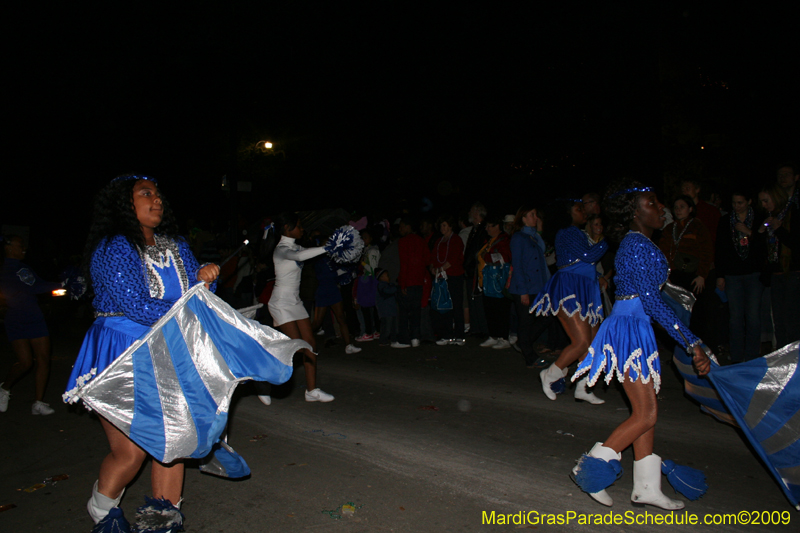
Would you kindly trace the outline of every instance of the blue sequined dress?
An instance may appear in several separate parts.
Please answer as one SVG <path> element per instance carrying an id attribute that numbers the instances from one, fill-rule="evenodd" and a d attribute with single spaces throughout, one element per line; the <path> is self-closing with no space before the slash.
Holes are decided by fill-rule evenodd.
<path id="1" fill-rule="evenodd" d="M 98 375 L 165 314 L 182 295 L 198 282 L 197 273 L 200 267 L 186 242 L 155 235 L 156 245 L 147 246 L 143 254 L 121 236 L 102 241 L 93 253 L 90 267 L 95 295 L 93 302 L 96 318 L 86 335 L 71 373 L 63 399 L 68 403 L 78 388 Z"/>
<path id="2" fill-rule="evenodd" d="M 616 301 L 610 315 L 601 325 L 589 349 L 588 354 L 579 365 L 571 380 L 576 381 L 588 373 L 590 387 L 594 385 L 601 374 L 605 373 L 605 382 L 609 383 L 615 374 L 620 382 L 624 381 L 624 376 L 627 371 L 632 381 L 640 380 L 646 384 L 652 380 L 656 393 L 660 388 L 660 374 L 661 368 L 656 340 L 650 319 L 656 320 L 682 346 L 695 343 L 699 340 L 677 317 L 661 298 L 660 287 L 666 282 L 669 272 L 667 259 L 660 250 L 649 238 L 638 232 L 630 232 L 622 240 L 615 261 Z"/>
<path id="3" fill-rule="evenodd" d="M 587 235 L 575 225 L 561 230 L 556 234 L 555 243 L 558 271 L 553 275 L 539 294 L 531 307 L 531 312 L 540 315 L 556 315 L 562 308 L 569 317 L 578 312 L 581 320 L 588 320 L 591 325 L 595 325 L 603 320 L 602 298 L 597 280 L 596 262 L 605 254 L 608 246 L 606 242 L 591 243 Z"/>

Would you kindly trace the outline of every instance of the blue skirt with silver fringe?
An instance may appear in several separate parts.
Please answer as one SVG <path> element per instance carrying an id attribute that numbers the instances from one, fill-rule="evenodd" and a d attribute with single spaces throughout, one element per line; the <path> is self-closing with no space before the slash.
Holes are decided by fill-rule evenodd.
<path id="1" fill-rule="evenodd" d="M 539 315 L 556 315 L 562 308 L 569 317 L 578 313 L 582 321 L 587 321 L 593 326 L 603 321 L 603 311 L 602 298 L 597 279 L 597 272 L 594 263 L 579 262 L 556 272 L 537 296 L 535 301 L 531 307 L 530 312 Z"/>
<path id="2" fill-rule="evenodd" d="M 661 368 L 657 345 L 650 317 L 645 313 L 639 297 L 627 300 L 617 300 L 610 315 L 601 325 L 590 347 L 587 355 L 579 365 L 571 380 L 576 381 L 588 373 L 588 383 L 590 387 L 596 383 L 601 374 L 605 373 L 605 380 L 608 385 L 616 374 L 620 382 L 624 382 L 624 377 L 627 372 L 631 381 L 639 380 L 644 383 L 648 383 L 652 380 L 655 391 L 659 392 L 661 381 Z"/>

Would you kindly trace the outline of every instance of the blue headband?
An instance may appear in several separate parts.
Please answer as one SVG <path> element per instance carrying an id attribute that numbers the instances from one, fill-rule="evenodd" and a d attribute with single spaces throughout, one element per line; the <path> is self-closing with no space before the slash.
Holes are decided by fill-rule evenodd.
<path id="1" fill-rule="evenodd" d="M 651 192 L 653 189 L 650 187 L 634 187 L 618 191 L 613 193 L 608 196 L 609 199 L 614 198 L 621 195 L 638 192 Z"/>
<path id="2" fill-rule="evenodd" d="M 140 175 L 122 175 L 124 176 L 119 176 L 113 179 L 111 182 L 112 183 L 131 180 L 145 180 L 150 181 L 157 185 L 159 184 L 156 179 L 148 176 Z"/>

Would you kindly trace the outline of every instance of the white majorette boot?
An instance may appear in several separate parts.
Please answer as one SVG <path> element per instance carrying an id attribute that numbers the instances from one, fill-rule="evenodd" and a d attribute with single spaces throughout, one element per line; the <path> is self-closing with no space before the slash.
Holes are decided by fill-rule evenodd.
<path id="1" fill-rule="evenodd" d="M 671 499 L 662 493 L 661 488 L 661 478 L 662 474 L 661 465 L 661 459 L 658 455 L 652 454 L 642 459 L 634 462 L 633 468 L 634 482 L 633 490 L 631 494 L 631 500 L 634 505 L 641 506 L 648 504 L 667 510 L 678 510 L 683 509 L 685 505 L 683 501 Z"/>
<path id="2" fill-rule="evenodd" d="M 588 493 L 593 499 L 605 506 L 613 506 L 613 500 L 605 489 L 616 481 L 622 475 L 622 469 L 620 461 L 622 455 L 598 442 L 594 446 L 589 453 L 582 456 L 572 471 L 573 479 L 583 491 Z"/>
<path id="3" fill-rule="evenodd" d="M 605 400 L 601 399 L 588 390 L 587 387 L 588 376 L 579 380 L 576 384 L 574 395 L 575 401 L 585 401 L 591 404 L 596 405 L 604 404 Z"/>
<path id="4" fill-rule="evenodd" d="M 87 510 L 95 524 L 99 523 L 103 519 L 108 515 L 110 510 L 117 507 L 125 491 L 124 488 L 117 498 L 113 499 L 98 492 L 98 481 L 96 481 L 93 487 L 92 495 L 90 499 L 87 503 Z"/>
<path id="5" fill-rule="evenodd" d="M 542 383 L 543 393 L 551 400 L 556 400 L 556 393 L 552 389 L 552 384 L 559 380 L 564 379 L 563 374 L 563 370 L 558 367 L 553 363 L 550 367 L 540 372 L 540 376 Z"/>

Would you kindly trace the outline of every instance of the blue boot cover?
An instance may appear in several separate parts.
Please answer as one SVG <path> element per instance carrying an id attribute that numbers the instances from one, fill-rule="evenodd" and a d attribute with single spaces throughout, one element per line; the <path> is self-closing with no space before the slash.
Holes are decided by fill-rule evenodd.
<path id="1" fill-rule="evenodd" d="M 621 477 L 623 470 L 621 466 L 620 461 L 616 460 L 607 461 L 584 454 L 579 461 L 577 467 L 577 471 L 574 476 L 574 480 L 584 492 L 591 493 L 599 492 L 612 485 L 615 481 Z"/>
<path id="2" fill-rule="evenodd" d="M 91 531 L 91 533 L 131 533 L 130 525 L 123 515 L 122 510 L 118 507 L 113 507 L 108 513 L 100 522 L 95 525 Z"/>
<path id="3" fill-rule="evenodd" d="M 566 383 L 564 378 L 563 378 L 551 383 L 550 387 L 552 391 L 556 394 L 563 394 L 566 390 Z"/>
<path id="4" fill-rule="evenodd" d="M 670 460 L 664 460 L 661 464 L 662 473 L 667 476 L 669 482 L 673 489 L 692 501 L 697 500 L 706 493 L 708 487 L 704 473 L 700 470 L 690 467 L 677 464 Z"/>
<path id="5" fill-rule="evenodd" d="M 136 516 L 135 533 L 170 533 L 183 531 L 183 524 L 184 516 L 182 512 L 173 505 L 169 500 L 145 497 L 146 503 L 137 510 Z"/>

